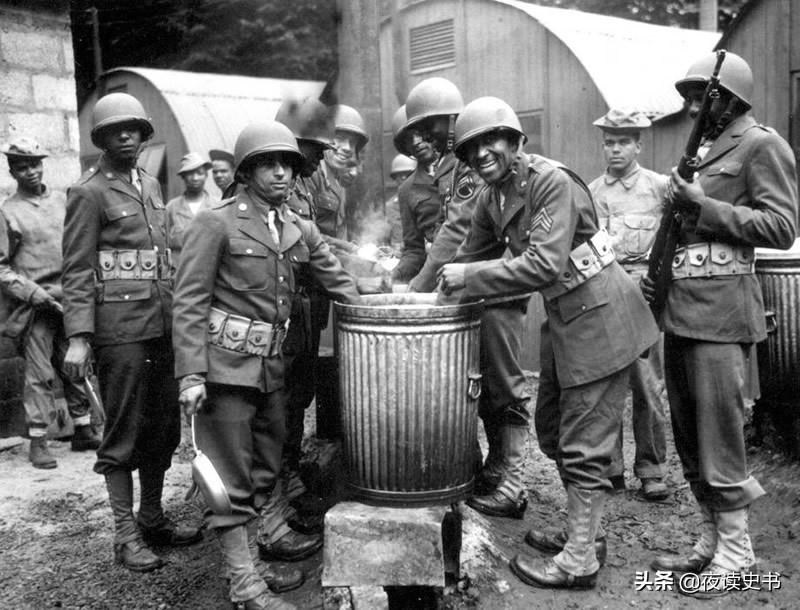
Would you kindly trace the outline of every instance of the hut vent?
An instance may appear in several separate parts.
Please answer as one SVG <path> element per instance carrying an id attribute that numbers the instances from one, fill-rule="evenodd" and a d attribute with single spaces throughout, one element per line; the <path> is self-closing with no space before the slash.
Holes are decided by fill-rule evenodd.
<path id="1" fill-rule="evenodd" d="M 455 45 L 454 22 L 452 18 L 418 27 L 410 28 L 409 34 L 410 56 L 410 71 L 415 73 L 448 67 L 455 65 Z"/>

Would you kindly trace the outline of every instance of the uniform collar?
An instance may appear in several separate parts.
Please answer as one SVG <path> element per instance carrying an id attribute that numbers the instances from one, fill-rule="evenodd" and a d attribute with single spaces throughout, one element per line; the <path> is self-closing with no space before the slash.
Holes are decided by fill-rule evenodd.
<path id="1" fill-rule="evenodd" d="M 636 183 L 640 174 L 640 165 L 635 160 L 630 169 L 624 176 L 618 177 L 611 175 L 607 170 L 604 176 L 604 180 L 605 184 L 610 186 L 618 182 L 620 182 L 626 190 L 631 189 Z"/>
<path id="2" fill-rule="evenodd" d="M 24 193 L 18 189 L 14 195 L 17 200 L 25 201 L 30 203 L 38 207 L 46 199 L 50 197 L 50 191 L 43 183 L 41 195 L 37 196 L 26 193 Z"/>

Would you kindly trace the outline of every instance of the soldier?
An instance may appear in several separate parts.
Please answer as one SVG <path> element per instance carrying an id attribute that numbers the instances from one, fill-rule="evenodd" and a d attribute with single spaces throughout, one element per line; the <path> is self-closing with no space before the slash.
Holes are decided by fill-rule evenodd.
<path id="1" fill-rule="evenodd" d="M 469 506 L 488 515 L 521 518 L 527 506 L 523 477 L 529 431 L 528 394 L 525 388 L 525 378 L 519 362 L 524 318 L 528 297 L 496 300 L 485 309 L 481 318 L 481 368 L 484 386 L 479 403 L 479 413 L 485 429 L 489 450 L 485 461 L 478 465 L 474 496 L 467 500 Z M 433 186 L 439 194 L 440 208 L 439 217 L 445 221 L 437 232 L 422 268 L 409 284 L 410 291 L 433 291 L 436 284 L 436 274 L 443 264 L 451 262 L 468 232 L 476 204 L 485 185 L 480 176 L 464 162 L 457 159 L 452 150 L 455 120 L 463 108 L 463 100 L 457 87 L 450 81 L 437 77 L 424 80 L 411 90 L 406 101 L 407 122 L 403 141 L 421 165 L 433 162 Z"/>
<path id="2" fill-rule="evenodd" d="M 23 400 L 30 441 L 29 458 L 35 468 L 50 469 L 57 467 L 57 462 L 48 449 L 46 435 L 50 416 L 56 408 L 54 390 L 61 384 L 75 428 L 70 447 L 74 451 L 93 450 L 99 448 L 100 440 L 91 425 L 88 402 L 83 387 L 69 378 L 63 371 L 63 360 L 67 346 L 62 317 L 62 292 L 60 275 L 62 266 L 61 244 L 66 198 L 63 192 L 50 190 L 42 182 L 44 153 L 36 142 L 27 138 L 17 138 L 3 150 L 8 160 L 10 172 L 18 186 L 16 193 L 7 199 L 0 208 L 0 290 L 10 298 L 13 309 L 5 334 L 13 334 L 21 345 L 25 361 Z"/>
<path id="3" fill-rule="evenodd" d="M 402 226 L 402 216 L 399 201 L 399 194 L 396 192 L 385 204 L 385 221 L 386 227 L 383 242 L 389 245 L 393 251 L 402 256 L 403 247 Z M 390 177 L 397 190 L 403 184 L 416 169 L 416 161 L 412 158 L 402 154 L 398 154 L 392 160 L 390 167 Z"/>
<path id="4" fill-rule="evenodd" d="M 749 534 L 748 513 L 751 503 L 765 493 L 758 481 L 748 473 L 744 432 L 745 389 L 747 385 L 748 358 L 752 345 L 767 338 L 762 295 L 754 270 L 754 247 L 789 249 L 796 236 L 798 211 L 796 166 L 790 146 L 772 129 L 758 124 L 752 116 L 753 74 L 743 58 L 728 52 L 719 72 L 719 95 L 713 101 L 704 124 L 704 139 L 699 152 L 701 159 L 694 182 L 687 182 L 673 169 L 668 193 L 682 218 L 678 247 L 672 263 L 671 278 L 661 322 L 665 333 L 664 358 L 666 382 L 676 447 L 685 477 L 699 505 L 703 522 L 701 536 L 688 556 L 656 558 L 653 569 L 700 573 L 698 589 L 680 591 L 700 597 L 719 596 L 731 591 L 743 571 L 753 570 L 756 562 Z M 675 87 L 688 103 L 690 116 L 697 117 L 703 95 L 717 58 L 712 53 L 696 61 Z M 645 278 L 642 285 L 647 297 L 652 299 L 654 284 Z"/>
<path id="5" fill-rule="evenodd" d="M 589 187 L 595 202 L 600 226 L 608 231 L 618 261 L 637 284 L 648 268 L 647 259 L 662 213 L 669 178 L 638 165 L 637 159 L 641 151 L 641 131 L 650 127 L 650 120 L 640 112 L 611 109 L 608 113 L 592 123 L 602 130 L 603 150 L 607 166 L 605 173 L 590 183 Z M 631 370 L 632 422 L 636 449 L 633 474 L 641 480 L 641 495 L 645 500 L 658 501 L 668 498 L 668 490 L 662 479 L 666 460 L 665 413 L 662 400 L 661 343 L 637 360 Z M 609 477 L 616 490 L 624 489 L 624 465 L 622 453 L 622 433 L 609 470 Z"/>
<path id="6" fill-rule="evenodd" d="M 483 97 L 469 103 L 456 121 L 456 153 L 478 172 L 489 187 L 482 192 L 473 216 L 469 235 L 458 251 L 457 263 L 444 265 L 439 278 L 445 294 L 463 290 L 462 300 L 523 294 L 533 290 L 541 291 L 548 316 L 543 328 L 542 375 L 536 414 L 538 438 L 544 452 L 556 462 L 566 490 L 568 521 L 566 544 L 554 559 L 541 567 L 520 554 L 511 561 L 511 569 L 526 583 L 543 587 L 589 588 L 595 585 L 599 565 L 593 542 L 600 523 L 608 488 L 607 467 L 619 428 L 630 367 L 638 356 L 658 339 L 657 327 L 636 285 L 616 262 L 606 232 L 599 229 L 589 190 L 575 174 L 556 162 L 522 152 L 525 135 L 514 110 L 499 98 Z M 549 428 L 538 427 L 541 415 L 546 418 Z M 507 246 L 514 258 L 502 258 Z"/>
<path id="7" fill-rule="evenodd" d="M 212 177 L 221 194 L 223 194 L 234 181 L 234 158 L 232 154 L 226 150 L 216 149 L 211 149 L 208 154 L 212 164 Z"/>
<path id="8" fill-rule="evenodd" d="M 205 188 L 208 171 L 212 166 L 211 162 L 204 159 L 199 153 L 189 152 L 182 158 L 178 173 L 185 185 L 185 190 L 183 194 L 169 201 L 166 207 L 166 219 L 168 242 L 171 254 L 172 264 L 175 268 L 183 243 L 183 236 L 187 226 L 200 210 L 209 208 L 213 201 Z"/>
<path id="9" fill-rule="evenodd" d="M 437 163 L 441 158 L 441 151 L 429 144 L 420 146 L 419 154 L 421 158 L 416 157 L 405 127 L 407 122 L 406 106 L 402 105 L 396 112 L 392 122 L 393 136 L 395 148 L 403 155 L 416 160 L 416 167 L 411 178 L 404 180 L 398 187 L 397 198 L 401 221 L 403 237 L 403 247 L 399 262 L 392 272 L 393 281 L 408 282 L 418 274 L 426 260 L 427 252 L 442 221 L 442 201 L 434 181 Z"/>
<path id="10" fill-rule="evenodd" d="M 281 345 L 284 340 L 298 274 L 310 273 L 330 292 L 350 304 L 359 300 L 355 285 L 325 244 L 316 226 L 292 213 L 285 204 L 303 160 L 291 131 L 281 123 L 270 121 L 248 125 L 240 134 L 235 145 L 236 179 L 244 185 L 233 198 L 221 202 L 211 210 L 200 212 L 187 231 L 184 253 L 177 271 L 173 337 L 176 350 L 176 375 L 180 380 L 180 401 L 187 416 L 195 416 L 199 443 L 215 465 L 229 493 L 234 508 L 231 515 L 206 514 L 207 525 L 216 531 L 230 578 L 230 596 L 238 609 L 294 608 L 269 594 L 265 581 L 257 570 L 251 550 L 256 544 L 259 512 L 272 531 L 265 532 L 263 554 L 286 559 L 300 559 L 319 549 L 322 541 L 297 535 L 274 512 L 274 488 L 281 465 L 281 451 L 286 434 L 285 409 L 287 398 Z"/>
<path id="11" fill-rule="evenodd" d="M 94 472 L 104 475 L 115 523 L 114 552 L 116 562 L 133 571 L 150 571 L 164 564 L 146 545 L 187 545 L 203 539 L 198 528 L 176 525 L 164 515 L 161 504 L 165 472 L 180 441 L 180 411 L 177 399 L 177 387 L 170 373 L 174 363 L 170 337 L 171 288 L 166 239 L 165 213 L 158 182 L 135 165 L 142 144 L 153 135 L 153 127 L 139 101 L 126 93 L 112 93 L 98 100 L 93 110 L 92 142 L 104 152 L 96 164 L 69 188 L 63 240 L 64 326 L 69 342 L 64 369 L 74 379 L 85 378 L 94 352 L 102 402 L 106 411 L 106 422 Z M 134 520 L 132 471 L 138 469 L 141 495 L 138 517 Z"/>

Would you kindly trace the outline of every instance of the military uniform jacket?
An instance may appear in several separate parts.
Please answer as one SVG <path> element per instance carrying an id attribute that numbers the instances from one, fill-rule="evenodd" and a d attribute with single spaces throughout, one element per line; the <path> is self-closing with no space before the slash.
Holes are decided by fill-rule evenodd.
<path id="1" fill-rule="evenodd" d="M 443 223 L 437 232 L 422 269 L 410 282 L 410 289 L 419 292 L 429 292 L 435 289 L 437 272 L 443 265 L 452 261 L 460 245 L 468 233 L 473 213 L 481 191 L 487 187 L 477 173 L 465 164 L 457 160 L 454 154 L 448 153 L 441 161 L 434 175 L 433 181 L 439 193 L 441 209 L 440 213 Z"/>
<path id="2" fill-rule="evenodd" d="M 699 181 L 706 195 L 696 227 L 683 231 L 678 243 L 719 242 L 731 245 L 785 249 L 791 247 L 796 236 L 798 208 L 796 167 L 791 147 L 772 130 L 757 124 L 750 114 L 736 118 L 712 144 L 699 166 Z M 677 335 L 706 341 L 750 343 L 765 340 L 766 333 L 762 296 L 758 280 L 753 274 L 676 279 L 670 285 L 663 319 L 664 331 Z"/>
<path id="3" fill-rule="evenodd" d="M 653 244 L 663 211 L 669 177 L 644 168 L 634 163 L 625 176 L 619 177 L 613 176 L 607 172 L 590 183 L 589 188 L 595 202 L 600 226 L 608 231 L 618 261 L 625 267 L 629 266 L 645 270 L 649 251 Z"/>
<path id="4" fill-rule="evenodd" d="M 590 194 L 579 178 L 558 164 L 537 155 L 521 155 L 517 162 L 517 172 L 502 185 L 493 185 L 484 190 L 475 209 L 469 234 L 459 250 L 456 261 L 467 262 L 464 300 L 517 295 L 550 287 L 568 278 L 571 252 L 598 232 L 597 220 Z M 559 382 L 562 387 L 577 386 L 603 378 L 628 366 L 658 338 L 658 329 L 638 287 L 615 260 L 595 275 L 564 294 L 545 301 Z M 501 258 L 507 247 L 513 255 L 512 259 Z"/>
<path id="5" fill-rule="evenodd" d="M 347 239 L 347 230 L 345 222 L 345 189 L 338 181 L 334 172 L 323 158 L 317 171 L 308 179 L 304 183 L 312 199 L 315 210 L 315 220 L 321 234 L 340 239 Z"/>
<path id="6" fill-rule="evenodd" d="M 316 226 L 297 217 L 285 204 L 277 210 L 281 228 L 280 244 L 275 243 L 259 209 L 247 189 L 241 189 L 235 197 L 221 202 L 212 209 L 200 212 L 188 229 L 176 277 L 173 341 L 176 361 L 176 378 L 191 374 L 205 374 L 208 382 L 254 387 L 268 393 L 284 386 L 282 355 L 266 357 L 230 350 L 207 342 L 211 306 L 228 313 L 271 324 L 283 324 L 290 316 L 297 274 L 304 268 L 337 300 L 353 303 L 359 300 L 355 283 L 332 254 Z"/>
<path id="7" fill-rule="evenodd" d="M 97 166 L 90 169 L 68 190 L 63 240 L 63 266 L 64 322 L 67 337 L 85 333 L 93 334 L 95 345 L 111 345 L 137 342 L 170 334 L 171 287 L 168 280 L 150 280 L 120 279 L 100 281 L 98 251 L 129 250 L 156 250 L 163 254 L 167 249 L 165 210 L 161 197 L 159 183 L 141 169 L 136 170 L 140 177 L 142 192 L 117 174 L 101 158 Z"/>
<path id="8" fill-rule="evenodd" d="M 41 197 L 29 196 L 18 191 L 6 200 L 0 208 L 0 287 L 2 291 L 22 302 L 27 303 L 38 286 L 44 289 L 54 298 L 60 301 L 62 296 L 61 281 L 62 256 L 61 247 L 66 200 L 65 193 L 58 191 L 51 191 L 45 188 Z"/>
<path id="9" fill-rule="evenodd" d="M 403 245 L 399 263 L 392 274 L 399 280 L 408 280 L 417 275 L 424 263 L 427 255 L 425 245 L 434 241 L 435 234 L 443 220 L 442 199 L 433 178 L 420 166 L 400 185 L 397 194 L 400 212 Z"/>
<path id="10" fill-rule="evenodd" d="M 169 201 L 166 206 L 166 218 L 168 242 L 174 263 L 176 265 L 182 247 L 185 230 L 195 216 L 192 212 L 184 196 L 182 195 Z M 197 211 L 210 208 L 214 201 L 208 193 L 203 191 L 204 197 Z"/>

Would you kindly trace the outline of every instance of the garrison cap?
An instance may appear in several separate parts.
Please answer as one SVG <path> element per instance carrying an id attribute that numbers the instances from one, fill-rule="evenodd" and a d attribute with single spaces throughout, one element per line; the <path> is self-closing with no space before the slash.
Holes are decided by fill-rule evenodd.
<path id="1" fill-rule="evenodd" d="M 184 173 L 193 171 L 199 168 L 203 168 L 207 169 L 212 166 L 211 162 L 204 158 L 198 152 L 190 152 L 182 157 L 180 166 L 177 172 L 179 175 Z"/>
<path id="2" fill-rule="evenodd" d="M 6 155 L 11 158 L 41 159 L 47 157 L 47 153 L 42 151 L 38 142 L 30 138 L 22 136 L 14 139 L 2 148 L 2 152 Z"/>
<path id="3" fill-rule="evenodd" d="M 642 112 L 635 110 L 627 110 L 612 108 L 602 117 L 592 123 L 606 132 L 625 132 L 638 131 L 651 127 L 651 122 Z"/>
<path id="4" fill-rule="evenodd" d="M 220 149 L 212 149 L 208 152 L 211 161 L 217 161 L 219 160 L 226 161 L 232 165 L 233 167 L 234 163 L 234 155 L 226 150 Z"/>

